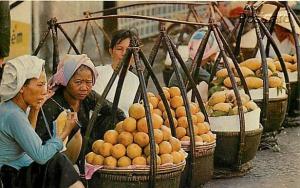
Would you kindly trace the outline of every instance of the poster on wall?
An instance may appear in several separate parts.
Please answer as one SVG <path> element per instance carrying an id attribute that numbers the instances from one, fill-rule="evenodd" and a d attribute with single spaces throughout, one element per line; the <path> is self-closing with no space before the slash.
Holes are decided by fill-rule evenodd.
<path id="1" fill-rule="evenodd" d="M 31 54 L 32 48 L 31 44 L 32 36 L 32 6 L 31 2 L 26 1 L 17 5 L 16 7 L 12 8 L 10 12 L 11 16 L 11 34 L 10 49 L 10 53 L 9 57 L 5 58 L 8 60 L 24 54 Z M 11 1 L 10 4 L 14 3 L 15 2 Z"/>

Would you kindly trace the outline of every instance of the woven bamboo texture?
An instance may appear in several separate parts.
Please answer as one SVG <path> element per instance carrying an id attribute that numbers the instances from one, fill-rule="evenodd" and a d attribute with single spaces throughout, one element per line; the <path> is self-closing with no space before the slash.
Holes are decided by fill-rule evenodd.
<path id="1" fill-rule="evenodd" d="M 246 137 L 245 138 L 245 144 L 243 150 L 242 148 L 241 163 L 239 166 L 237 159 L 237 155 L 238 157 L 240 139 L 239 132 L 215 132 L 213 133 L 217 134 L 217 139 L 216 146 L 214 156 L 214 162 L 215 168 L 220 169 L 224 168 L 233 169 L 238 169 L 246 163 L 253 159 L 255 157 L 260 141 L 263 129 L 261 125 L 260 128 L 256 130 L 248 131 L 245 132 Z"/>
<path id="2" fill-rule="evenodd" d="M 108 168 L 98 170 L 93 176 L 89 183 L 89 188 L 145 188 L 149 186 L 149 167 L 143 167 L 145 168 L 127 169 L 106 169 Z M 156 186 L 154 187 L 161 188 L 175 188 L 179 187 L 181 174 L 185 166 L 186 162 L 185 161 L 178 164 L 179 165 L 174 165 L 158 166 L 156 178 Z"/>

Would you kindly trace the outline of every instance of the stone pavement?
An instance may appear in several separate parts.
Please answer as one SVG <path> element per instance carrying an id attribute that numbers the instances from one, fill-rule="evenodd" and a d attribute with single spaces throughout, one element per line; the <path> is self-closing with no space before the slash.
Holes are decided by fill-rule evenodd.
<path id="1" fill-rule="evenodd" d="M 204 188 L 266 188 L 300 188 L 300 126 L 295 128 L 288 128 L 284 129 L 278 137 L 278 141 L 281 152 L 274 152 L 270 150 L 258 151 L 258 152 L 253 162 L 254 167 L 250 172 L 243 177 L 240 177 L 228 179 L 214 179 L 207 183 Z"/>

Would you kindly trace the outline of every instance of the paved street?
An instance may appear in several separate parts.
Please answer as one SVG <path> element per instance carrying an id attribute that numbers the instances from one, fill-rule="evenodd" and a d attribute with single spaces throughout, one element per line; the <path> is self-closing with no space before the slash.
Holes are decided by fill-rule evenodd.
<path id="1" fill-rule="evenodd" d="M 208 183 L 203 187 L 208 188 L 256 188 L 300 188 L 300 127 L 296 128 L 285 128 L 279 136 L 279 140 L 278 140 L 281 151 L 279 152 L 273 152 L 269 150 L 259 151 L 258 152 L 253 162 L 254 166 L 252 170 L 248 174 L 243 177 L 228 179 L 215 179 Z"/>

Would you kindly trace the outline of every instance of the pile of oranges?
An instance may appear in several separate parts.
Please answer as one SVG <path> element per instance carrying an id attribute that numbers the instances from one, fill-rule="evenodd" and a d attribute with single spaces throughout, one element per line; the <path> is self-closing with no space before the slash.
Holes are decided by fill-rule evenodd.
<path id="1" fill-rule="evenodd" d="M 103 165 L 111 168 L 120 167 L 126 167 L 131 165 L 140 166 L 145 166 L 150 164 L 150 141 L 144 107 L 142 104 L 136 103 L 129 108 L 129 116 L 125 120 L 120 122 L 115 126 L 115 130 L 110 130 L 105 133 L 103 140 L 96 140 L 92 146 L 92 151 L 86 155 L 86 162 L 93 165 Z M 181 148 L 181 142 L 176 138 L 172 137 L 170 128 L 164 125 L 163 124 L 163 118 L 155 113 L 152 106 L 150 104 L 155 143 L 157 165 L 161 165 L 169 163 L 176 164 L 183 162 L 185 160 L 186 154 Z"/>
<path id="2" fill-rule="evenodd" d="M 163 92 L 166 97 L 171 108 L 171 113 L 173 117 L 174 125 L 176 129 L 176 137 L 182 141 L 190 141 L 187 116 L 180 90 L 178 87 L 172 87 L 168 88 L 163 86 Z M 210 143 L 215 141 L 215 136 L 210 130 L 210 125 L 206 122 L 203 114 L 200 110 L 198 104 L 191 102 L 190 101 L 189 105 L 191 113 L 195 137 L 195 141 L 200 144 Z M 171 127 L 169 122 L 164 104 L 160 97 L 153 94 L 154 93 L 149 92 L 147 94 L 149 101 L 153 107 L 153 113 L 161 117 L 164 121 L 164 126 Z"/>

